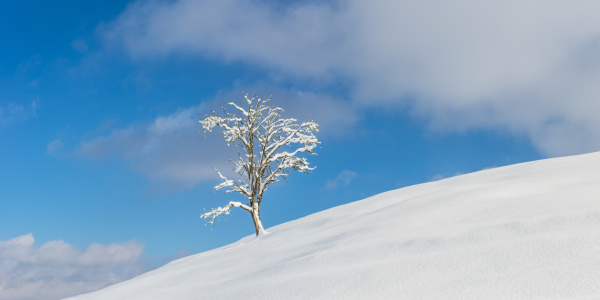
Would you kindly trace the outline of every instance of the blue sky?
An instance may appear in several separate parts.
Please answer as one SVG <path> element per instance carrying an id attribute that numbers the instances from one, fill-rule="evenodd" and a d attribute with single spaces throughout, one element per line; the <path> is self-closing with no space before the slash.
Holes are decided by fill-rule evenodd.
<path id="1" fill-rule="evenodd" d="M 393 189 L 488 168 L 538 159 L 600 150 L 600 84 L 600 23 L 596 15 L 600 5 L 593 0 L 548 4 L 544 1 L 459 2 L 377 1 L 172 1 L 5 1 L 0 4 L 0 210 L 0 261 L 17 261 L 15 267 L 0 274 L 14 299 L 34 299 L 47 285 L 34 290 L 31 280 L 19 275 L 25 269 L 56 278 L 65 285 L 54 289 L 56 297 L 98 288 L 180 257 L 221 246 L 253 233 L 251 218 L 240 209 L 210 231 L 198 217 L 203 209 L 243 198 L 211 189 L 219 181 L 211 166 L 228 169 L 229 151 L 219 135 L 202 136 L 197 117 L 222 102 L 239 101 L 244 90 L 266 93 L 292 117 L 313 119 L 321 125 L 319 154 L 309 158 L 317 168 L 311 175 L 295 174 L 266 192 L 262 210 L 263 223 L 268 227 Z M 80 290 L 73 289 L 69 279 L 26 259 L 42 262 L 41 256 L 54 263 L 52 271 L 68 264 L 76 273 L 93 267 L 97 276 L 81 276 Z M 107 258 L 118 249 L 121 257 Z"/>

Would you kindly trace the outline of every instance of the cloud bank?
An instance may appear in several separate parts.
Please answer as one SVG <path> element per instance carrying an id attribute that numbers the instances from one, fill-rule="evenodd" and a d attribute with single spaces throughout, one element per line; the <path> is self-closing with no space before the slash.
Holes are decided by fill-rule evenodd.
<path id="1" fill-rule="evenodd" d="M 32 234 L 28 234 L 5 241 L 0 241 L 0 299 L 12 300 L 57 299 L 96 290 L 132 277 L 139 274 L 143 271 L 143 267 L 138 261 L 143 251 L 143 245 L 137 242 L 131 241 L 120 244 L 116 243 L 108 245 L 94 243 L 82 251 L 62 241 L 49 241 L 38 247 L 34 246 L 34 238 Z"/>
<path id="2" fill-rule="evenodd" d="M 600 119 L 595 116 L 600 107 L 600 21 L 596 12 L 600 10 L 600 2 L 591 0 L 559 1 L 530 0 L 526 1 L 479 1 L 475 0 L 443 1 L 382 0 L 370 1 L 358 0 L 318 2 L 312 1 L 298 2 L 285 6 L 270 2 L 233 0 L 213 1 L 178 0 L 174 1 L 137 2 L 131 5 L 115 20 L 102 26 L 100 31 L 108 47 L 123 49 L 137 60 L 181 54 L 225 61 L 242 61 L 262 66 L 287 78 L 306 78 L 320 82 L 352 82 L 351 100 L 358 105 L 408 105 L 415 115 L 427 119 L 435 130 L 501 129 L 516 135 L 527 136 L 543 154 L 550 156 L 600 150 Z"/>

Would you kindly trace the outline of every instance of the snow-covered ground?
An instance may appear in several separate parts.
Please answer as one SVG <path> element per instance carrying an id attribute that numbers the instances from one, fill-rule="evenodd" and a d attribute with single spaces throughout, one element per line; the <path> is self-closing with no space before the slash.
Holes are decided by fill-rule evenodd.
<path id="1" fill-rule="evenodd" d="M 600 152 L 583 155 L 545 160 L 492 169 L 391 191 L 360 201 L 337 207 L 267 229 L 271 233 L 258 239 L 250 236 L 230 245 L 174 261 L 158 269 L 99 291 L 68 299 L 145 299 L 480 299 L 501 298 L 516 299 L 586 298 L 600 299 Z"/>

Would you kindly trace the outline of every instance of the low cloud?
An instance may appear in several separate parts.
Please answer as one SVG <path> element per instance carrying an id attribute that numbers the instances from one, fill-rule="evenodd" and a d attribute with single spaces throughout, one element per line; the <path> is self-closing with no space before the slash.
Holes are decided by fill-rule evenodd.
<path id="1" fill-rule="evenodd" d="M 346 170 L 344 170 L 337 175 L 336 178 L 328 180 L 325 187 L 327 189 L 334 189 L 334 188 L 347 186 L 350 182 L 356 178 L 357 174 L 357 173 L 352 171 Z"/>
<path id="2" fill-rule="evenodd" d="M 438 173 L 431 177 L 429 181 L 438 181 L 443 179 L 446 178 L 444 175 Z"/>
<path id="3" fill-rule="evenodd" d="M 61 299 L 65 297 L 93 291 L 135 276 L 144 271 L 144 266 L 138 261 L 143 252 L 143 245 L 134 241 L 106 245 L 94 243 L 84 250 L 80 250 L 64 241 L 49 241 L 38 247 L 34 245 L 35 240 L 32 234 L 28 234 L 5 241 L 0 241 L 0 300 L 23 300 L 43 300 Z"/>
<path id="4" fill-rule="evenodd" d="M 203 111 L 200 106 L 180 110 L 170 115 L 157 117 L 152 122 L 144 124 L 131 124 L 122 128 L 112 128 L 107 135 L 99 135 L 90 139 L 83 141 L 75 153 L 81 157 L 97 160 L 116 158 L 121 159 L 161 188 L 172 189 L 180 189 L 191 188 L 199 181 L 216 178 L 215 172 L 211 169 L 212 165 L 220 169 L 231 168 L 226 164 L 231 155 L 221 137 L 217 134 L 210 134 L 205 137 L 201 132 L 201 127 L 198 123 L 198 113 Z"/>
<path id="5" fill-rule="evenodd" d="M 372 106 L 389 106 L 408 105 L 415 116 L 429 120 L 433 131 L 462 131 L 474 129 L 500 129 L 515 135 L 528 137 L 543 154 L 551 156 L 600 150 L 600 119 L 596 115 L 600 108 L 600 41 L 600 20 L 595 12 L 600 11 L 600 1 L 578 0 L 566 2 L 537 0 L 484 2 L 475 0 L 447 1 L 417 1 L 401 0 L 301 2 L 283 6 L 270 2 L 231 0 L 216 1 L 178 0 L 174 1 L 139 1 L 131 5 L 115 20 L 101 26 L 100 31 L 107 47 L 125 50 L 135 61 L 180 54 L 225 61 L 243 61 L 263 67 L 276 76 L 289 79 L 302 78 L 324 85 L 331 83 L 350 83 L 349 97 L 355 105 Z"/>
<path id="6" fill-rule="evenodd" d="M 145 176 L 159 189 L 176 190 L 191 188 L 203 180 L 219 180 L 212 166 L 229 176 L 233 175 L 231 171 L 233 167 L 229 160 L 237 157 L 235 150 L 227 146 L 221 134 L 217 131 L 204 135 L 198 121 L 203 113 L 209 113 L 210 102 L 217 106 L 224 102 L 238 102 L 241 98 L 241 88 L 236 92 L 224 92 L 216 98 L 202 105 L 181 109 L 174 113 L 157 117 L 150 123 L 133 123 L 127 126 L 109 129 L 106 134 L 95 134 L 90 138 L 84 140 L 76 151 L 77 155 L 88 159 L 99 160 L 115 158 L 120 159 Z M 264 88 L 273 96 L 273 105 L 285 107 L 285 117 L 296 117 L 300 122 L 306 119 L 313 119 L 321 125 L 319 137 L 329 133 L 331 135 L 355 124 L 358 118 L 352 109 L 346 102 L 321 95 L 296 91 Z M 265 85 L 255 85 L 257 92 Z M 54 148 L 49 145 L 48 149 Z"/>
<path id="7" fill-rule="evenodd" d="M 429 178 L 429 180 L 430 182 L 442 180 L 447 178 L 449 178 L 439 173 L 438 173 Z M 465 174 L 461 172 L 455 172 L 454 175 L 453 175 L 449 177 L 454 177 L 459 176 Z M 484 168 L 484 170 L 487 169 L 489 168 Z M 493 168 L 492 166 L 491 168 Z"/>

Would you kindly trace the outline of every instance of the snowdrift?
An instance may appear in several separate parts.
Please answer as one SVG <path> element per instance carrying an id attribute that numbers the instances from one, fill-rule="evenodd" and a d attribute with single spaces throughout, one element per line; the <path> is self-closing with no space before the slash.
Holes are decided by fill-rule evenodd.
<path id="1" fill-rule="evenodd" d="M 583 155 L 538 161 L 492 169 L 390 191 L 364 200 L 337 207 L 268 229 L 269 234 L 260 238 L 248 237 L 230 245 L 174 261 L 158 269 L 99 291 L 69 299 L 73 300 L 112 299 L 399 299 L 584 298 L 600 298 L 600 152 Z"/>

